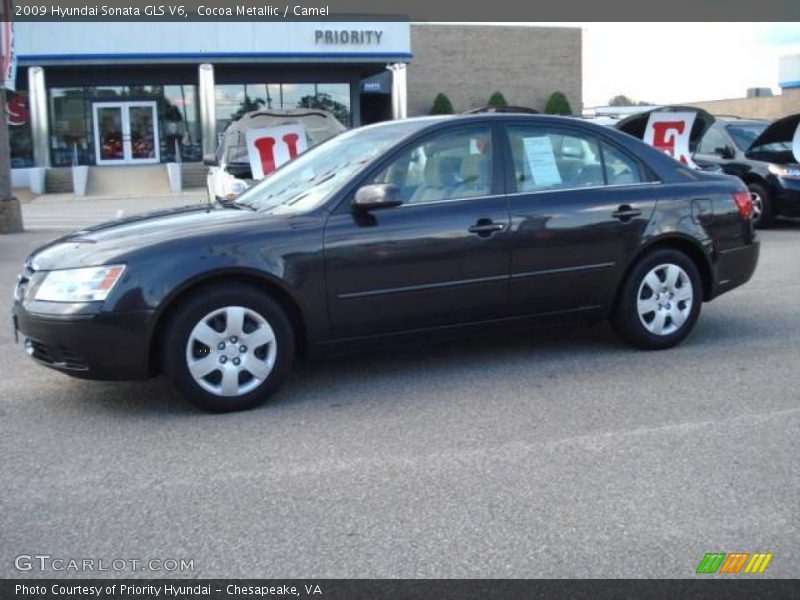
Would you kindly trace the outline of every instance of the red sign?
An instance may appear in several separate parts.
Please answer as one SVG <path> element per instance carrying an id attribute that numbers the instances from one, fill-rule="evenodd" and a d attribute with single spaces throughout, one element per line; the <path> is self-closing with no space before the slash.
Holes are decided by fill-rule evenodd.
<path id="1" fill-rule="evenodd" d="M 26 95 L 18 94 L 7 94 L 7 120 L 9 125 L 14 126 L 20 126 L 26 124 L 29 118 L 28 104 Z"/>
<path id="2" fill-rule="evenodd" d="M 305 131 L 301 124 L 293 124 L 291 125 L 247 130 L 245 135 L 248 148 L 248 154 L 254 180 L 258 180 L 271 173 L 283 164 L 305 151 L 307 146 Z"/>

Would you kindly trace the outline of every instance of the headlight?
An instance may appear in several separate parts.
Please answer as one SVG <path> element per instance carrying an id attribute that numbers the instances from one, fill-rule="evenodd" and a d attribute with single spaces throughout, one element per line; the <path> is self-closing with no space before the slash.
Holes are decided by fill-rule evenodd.
<path id="1" fill-rule="evenodd" d="M 773 174 L 780 177 L 795 179 L 800 179 L 800 167 L 792 166 L 787 166 L 771 164 L 768 166 L 768 170 Z"/>
<path id="2" fill-rule="evenodd" d="M 223 184 L 224 194 L 227 199 L 232 199 L 234 198 L 248 189 L 248 185 L 243 181 L 232 177 L 224 179 Z"/>
<path id="3" fill-rule="evenodd" d="M 87 302 L 104 301 L 125 271 L 125 265 L 111 265 L 105 266 L 48 271 L 44 279 L 35 292 L 34 300 L 61 302 Z"/>

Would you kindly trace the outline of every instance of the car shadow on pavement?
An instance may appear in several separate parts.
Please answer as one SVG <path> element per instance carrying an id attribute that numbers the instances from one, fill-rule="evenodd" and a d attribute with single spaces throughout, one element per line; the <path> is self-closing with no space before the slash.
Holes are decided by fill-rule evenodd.
<path id="1" fill-rule="evenodd" d="M 474 336 L 445 341 L 432 341 L 421 344 L 398 345 L 298 361 L 286 383 L 274 398 L 255 410 L 271 411 L 272 418 L 306 405 L 336 408 L 370 398 L 370 402 L 396 401 L 398 395 L 413 394 L 406 389 L 413 384 L 418 390 L 429 390 L 432 396 L 443 386 L 465 385 L 465 381 L 502 381 L 510 372 L 545 381 L 579 371 L 585 375 L 629 364 L 632 356 L 640 355 L 641 362 L 661 360 L 663 353 L 642 351 L 628 346 L 619 341 L 605 322 L 596 325 L 574 324 Z M 144 382 L 71 382 L 64 396 L 73 398 L 81 411 L 113 413 L 119 416 L 151 418 L 206 416 L 177 395 L 163 376 Z M 682 346 L 666 353 L 707 352 L 709 348 L 726 346 L 757 334 L 762 341 L 770 332 L 764 332 L 756 315 L 751 320 L 739 318 L 731 328 L 730 316 L 705 310 L 697 328 Z"/>
<path id="2" fill-rule="evenodd" d="M 794 218 L 782 217 L 780 218 L 776 218 L 771 227 L 770 226 L 770 230 L 796 230 L 800 229 L 800 218 Z"/>

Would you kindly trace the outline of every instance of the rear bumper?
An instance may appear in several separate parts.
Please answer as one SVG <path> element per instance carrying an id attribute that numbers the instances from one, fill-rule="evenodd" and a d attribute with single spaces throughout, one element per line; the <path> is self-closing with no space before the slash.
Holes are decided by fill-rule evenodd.
<path id="1" fill-rule="evenodd" d="M 38 363 L 79 378 L 102 380 L 130 380 L 145 379 L 150 376 L 149 361 L 149 334 L 152 311 L 124 313 L 101 313 L 93 315 L 74 315 L 66 317 L 48 316 L 30 313 L 17 303 L 13 309 L 14 322 L 26 352 Z"/>
<path id="2" fill-rule="evenodd" d="M 752 277 L 757 265 L 760 252 L 760 243 L 757 239 L 748 244 L 719 252 L 716 264 L 716 275 L 712 290 L 712 298 L 731 290 L 745 283 Z"/>

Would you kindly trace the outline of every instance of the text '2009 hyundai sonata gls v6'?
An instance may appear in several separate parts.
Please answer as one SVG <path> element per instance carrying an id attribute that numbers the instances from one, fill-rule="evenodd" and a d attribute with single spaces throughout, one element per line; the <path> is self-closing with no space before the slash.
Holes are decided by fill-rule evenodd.
<path id="1" fill-rule="evenodd" d="M 298 353 L 334 350 L 379 339 L 397 341 L 482 327 L 579 318 L 594 320 L 609 318 L 621 338 L 644 349 L 664 349 L 680 343 L 695 325 L 702 303 L 749 280 L 756 266 L 759 247 L 753 228 L 751 196 L 742 182 L 726 175 L 695 172 L 627 134 L 568 118 L 499 113 L 395 121 L 348 131 L 295 158 L 226 207 L 203 205 L 125 219 L 69 234 L 35 251 L 27 261 L 15 292 L 14 319 L 29 354 L 40 363 L 74 376 L 92 379 L 141 379 L 164 373 L 182 395 L 203 408 L 216 411 L 244 409 L 261 403 L 279 388 Z"/>

